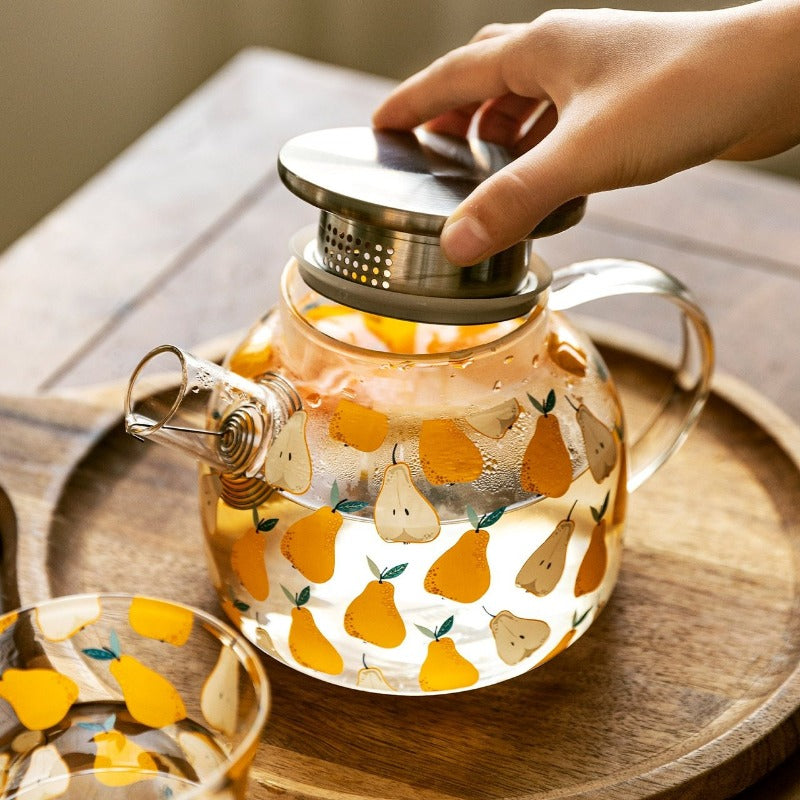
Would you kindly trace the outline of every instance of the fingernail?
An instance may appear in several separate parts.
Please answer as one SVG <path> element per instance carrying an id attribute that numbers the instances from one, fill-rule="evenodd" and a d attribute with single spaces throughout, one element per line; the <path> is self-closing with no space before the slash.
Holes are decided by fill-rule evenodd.
<path id="1" fill-rule="evenodd" d="M 473 264 L 481 260 L 482 256 L 490 249 L 491 241 L 488 233 L 481 223 L 471 216 L 462 216 L 444 227 L 441 236 L 441 244 L 448 259 L 454 264 L 463 265 Z"/>

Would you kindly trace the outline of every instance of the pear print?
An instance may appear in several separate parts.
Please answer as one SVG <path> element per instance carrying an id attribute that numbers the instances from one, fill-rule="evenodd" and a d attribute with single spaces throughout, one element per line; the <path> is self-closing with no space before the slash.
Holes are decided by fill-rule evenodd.
<path id="1" fill-rule="evenodd" d="M 556 403 L 555 391 L 551 390 L 542 404 L 529 394 L 528 398 L 533 406 L 541 415 L 537 421 L 534 433 L 524 453 L 520 479 L 522 488 L 526 491 L 550 497 L 561 497 L 567 492 L 572 481 L 572 468 L 570 456 L 561 433 L 559 421 L 552 412 Z"/>
<path id="2" fill-rule="evenodd" d="M 21 781 L 17 792 L 12 792 L 12 797 L 22 796 L 27 800 L 53 800 L 64 795 L 68 790 L 70 779 L 70 770 L 54 744 L 50 744 L 33 752 L 25 774 Z"/>
<path id="3" fill-rule="evenodd" d="M 493 635 L 499 656 L 508 665 L 515 665 L 530 655 L 543 645 L 550 634 L 551 628 L 544 620 L 521 618 L 506 609 L 493 616 L 490 625 L 490 629 Z"/>
<path id="4" fill-rule="evenodd" d="M 575 410 L 578 423 L 583 437 L 586 456 L 592 476 L 597 483 L 601 483 L 609 475 L 616 465 L 617 461 L 617 448 L 613 433 L 582 403 L 577 407 L 567 398 L 568 402 Z"/>
<path id="5" fill-rule="evenodd" d="M 267 482 L 273 486 L 297 494 L 302 494 L 309 488 L 312 477 L 312 462 L 306 439 L 307 413 L 299 409 L 292 415 L 271 444 L 265 460 L 265 477 Z"/>
<path id="6" fill-rule="evenodd" d="M 539 597 L 549 594 L 555 587 L 562 576 L 565 564 L 568 545 L 575 528 L 575 522 L 570 518 L 575 505 L 574 503 L 566 518 L 560 521 L 552 532 L 525 562 L 516 577 L 516 585 Z"/>
<path id="7" fill-rule="evenodd" d="M 307 579 L 315 583 L 324 583 L 332 577 L 335 566 L 335 540 L 343 521 L 340 511 L 352 513 L 360 510 L 367 506 L 365 502 L 339 499 L 338 483 L 334 482 L 331 492 L 330 505 L 321 507 L 311 514 L 296 521 L 288 528 L 281 541 L 281 552 Z"/>
<path id="8" fill-rule="evenodd" d="M 186 710 L 182 698 L 171 682 L 157 672 L 144 665 L 135 657 L 122 653 L 118 636 L 112 630 L 108 647 L 83 649 L 83 653 L 92 659 L 110 662 L 109 670 L 119 685 L 128 711 L 135 720 L 151 728 L 162 728 L 186 718 Z"/>
<path id="9" fill-rule="evenodd" d="M 285 586 L 281 588 L 293 604 L 288 642 L 291 654 L 299 664 L 310 669 L 333 675 L 339 675 L 344 669 L 343 660 L 331 643 L 326 639 L 319 629 L 309 609 L 304 607 L 310 598 L 310 587 L 306 586 L 298 595 L 292 595 Z"/>
<path id="10" fill-rule="evenodd" d="M 76 633 L 94 622 L 100 617 L 101 611 L 100 599 L 96 596 L 83 596 L 58 599 L 42 607 L 36 609 L 35 614 L 36 621 L 40 631 L 47 640 L 55 642 L 67 640 Z"/>
<path id="11" fill-rule="evenodd" d="M 356 687 L 381 692 L 396 692 L 397 690 L 388 682 L 380 668 L 368 666 L 364 655 L 362 655 L 363 668 L 359 669 L 356 678 Z"/>
<path id="12" fill-rule="evenodd" d="M 512 398 L 492 408 L 466 417 L 465 421 L 474 429 L 485 436 L 495 439 L 501 439 L 518 418 L 520 411 L 519 405 L 516 398 Z"/>
<path id="13" fill-rule="evenodd" d="M 194 619 L 194 614 L 191 609 L 143 596 L 135 596 L 131 602 L 128 614 L 130 625 L 139 635 L 168 643 L 178 647 L 182 646 L 187 642 L 192 630 Z"/>
<path id="14" fill-rule="evenodd" d="M 152 779 L 152 774 L 160 771 L 152 756 L 132 740 L 115 729 L 116 716 L 112 715 L 101 723 L 91 723 L 79 722 L 77 727 L 91 731 L 95 734 L 92 738 L 97 747 L 94 763 L 97 781 L 105 785 L 115 787 L 128 785 L 138 781 Z"/>
<path id="15" fill-rule="evenodd" d="M 399 646 L 405 638 L 406 634 L 405 626 L 394 602 L 394 586 L 389 581 L 401 575 L 407 567 L 407 562 L 381 571 L 371 559 L 367 558 L 369 568 L 377 580 L 369 582 L 365 588 L 348 606 L 345 613 L 344 626 L 347 633 L 354 637 L 384 648 L 391 648 Z"/>
<path id="16" fill-rule="evenodd" d="M 571 643 L 581 623 L 586 617 L 591 609 L 591 606 L 579 618 L 576 611 L 573 615 L 571 627 L 563 636 L 555 646 L 538 662 L 534 666 L 534 668 L 542 665 L 555 657 L 566 649 Z"/>
<path id="17" fill-rule="evenodd" d="M 418 681 L 421 689 L 428 692 L 441 691 L 449 691 L 469 687 L 479 680 L 479 671 L 457 651 L 453 639 L 444 635 L 452 629 L 454 619 L 452 615 L 433 631 L 419 625 L 416 626 L 422 633 L 432 639 L 428 646 L 427 655 L 421 666 Z"/>
<path id="18" fill-rule="evenodd" d="M 599 587 L 605 574 L 607 566 L 606 523 L 604 517 L 609 501 L 609 493 L 607 493 L 600 509 L 590 508 L 596 524 L 592 531 L 590 542 L 576 576 L 574 593 L 576 598 L 589 593 Z"/>
<path id="19" fill-rule="evenodd" d="M 205 719 L 212 727 L 232 737 L 236 734 L 238 710 L 238 701 L 239 661 L 231 646 L 223 645 L 215 665 L 205 682 L 201 691 L 200 704 L 202 713 Z"/>
<path id="20" fill-rule="evenodd" d="M 265 560 L 265 553 L 267 542 L 265 534 L 274 528 L 278 521 L 276 518 L 264 519 L 260 518 L 256 509 L 253 509 L 253 523 L 241 537 L 232 545 L 230 559 L 232 568 L 243 586 L 255 601 L 264 601 L 268 597 L 270 589 Z"/>
<path id="21" fill-rule="evenodd" d="M 441 528 L 439 516 L 435 509 L 414 485 L 408 463 L 395 461 L 396 445 L 392 455 L 393 463 L 386 468 L 374 508 L 374 520 L 377 532 L 386 542 L 430 542 L 438 536 Z"/>
<path id="22" fill-rule="evenodd" d="M 452 419 L 423 420 L 419 440 L 419 457 L 425 476 L 432 485 L 441 485 L 451 483 L 467 483 L 477 480 L 483 472 L 483 460 L 480 450 L 459 428 Z"/>
<path id="23" fill-rule="evenodd" d="M 388 419 L 384 414 L 343 398 L 339 401 L 330 421 L 329 432 L 331 438 L 363 452 L 373 452 L 383 443 L 388 431 Z"/>
<path id="24" fill-rule="evenodd" d="M 485 529 L 497 522 L 503 515 L 505 506 L 479 518 L 472 508 L 468 507 L 467 511 L 470 520 L 474 527 L 463 534 L 455 544 L 438 558 L 429 569 L 424 581 L 424 588 L 429 592 L 463 603 L 473 602 L 481 598 L 489 588 L 490 580 L 490 572 L 486 552 L 490 534 Z"/>
<path id="25" fill-rule="evenodd" d="M 78 697 L 79 692 L 78 685 L 69 677 L 49 668 L 18 669 L 11 668 L 4 671 L 0 679 L 0 697 L 11 705 L 21 724 L 30 730 L 46 730 L 62 720 Z"/>

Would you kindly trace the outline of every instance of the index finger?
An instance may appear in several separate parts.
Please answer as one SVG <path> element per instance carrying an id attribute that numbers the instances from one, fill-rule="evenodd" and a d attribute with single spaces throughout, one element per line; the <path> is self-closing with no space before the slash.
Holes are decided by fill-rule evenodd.
<path id="1" fill-rule="evenodd" d="M 504 78 L 504 62 L 507 52 L 506 45 L 508 36 L 497 36 L 467 44 L 448 53 L 402 83 L 388 96 L 374 113 L 372 123 L 377 128 L 409 129 L 453 110 L 473 106 L 487 100 L 505 95 L 511 91 Z"/>

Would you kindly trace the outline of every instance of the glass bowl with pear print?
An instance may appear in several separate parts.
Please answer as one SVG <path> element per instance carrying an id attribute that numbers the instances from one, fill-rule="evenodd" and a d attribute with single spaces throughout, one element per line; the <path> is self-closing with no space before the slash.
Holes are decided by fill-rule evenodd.
<path id="1" fill-rule="evenodd" d="M 269 712 L 270 693 L 263 667 L 250 645 L 233 629 L 200 610 L 166 600 L 117 594 L 88 594 L 58 598 L 0 616 L 0 797 L 4 800 L 106 799 L 155 800 L 180 797 L 189 800 L 244 800 L 248 771 Z"/>
<path id="2" fill-rule="evenodd" d="M 220 365 L 204 362 L 172 344 L 146 354 L 131 378 L 125 408 L 127 430 L 135 436 L 182 450 L 200 460 L 200 513 L 209 571 L 226 613 L 250 640 L 279 661 L 316 678 L 364 691 L 420 695 L 473 689 L 517 676 L 545 662 L 582 636 L 604 606 L 618 577 L 628 493 L 650 477 L 687 436 L 708 394 L 714 352 L 706 319 L 684 285 L 658 268 L 638 262 L 599 258 L 552 272 L 535 253 L 535 238 L 562 230 L 581 218 L 584 197 L 560 208 L 519 245 L 469 269 L 446 263 L 437 236 L 447 216 L 482 179 L 506 162 L 497 146 L 437 136 L 347 129 L 303 135 L 282 149 L 278 168 L 287 187 L 322 210 L 317 226 L 294 235 L 280 283 L 280 302 L 252 326 Z M 624 293 L 672 303 L 682 315 L 682 348 L 674 383 L 644 429 L 631 437 L 611 374 L 594 345 L 565 312 L 587 301 Z"/>

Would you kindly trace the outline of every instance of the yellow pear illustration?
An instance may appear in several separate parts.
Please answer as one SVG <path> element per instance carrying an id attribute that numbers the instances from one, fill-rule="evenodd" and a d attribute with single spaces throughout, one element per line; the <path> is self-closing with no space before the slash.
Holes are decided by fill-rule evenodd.
<path id="1" fill-rule="evenodd" d="M 236 733 L 238 710 L 238 702 L 239 660 L 231 647 L 223 645 L 215 666 L 203 685 L 200 702 L 202 713 L 207 722 L 214 728 L 232 736 Z"/>
<path id="2" fill-rule="evenodd" d="M 362 654 L 362 658 L 363 668 L 359 669 L 356 678 L 356 686 L 363 689 L 381 692 L 396 692 L 397 690 L 388 682 L 380 668 L 367 666 L 365 655 Z"/>
<path id="3" fill-rule="evenodd" d="M 102 723 L 91 723 L 79 722 L 77 726 L 95 733 L 92 738 L 96 745 L 96 753 L 94 761 L 95 777 L 102 784 L 114 787 L 125 786 L 143 780 L 152 779 L 154 773 L 158 773 L 159 769 L 153 757 L 133 740 L 114 728 L 117 716 L 111 715 Z"/>
<path id="4" fill-rule="evenodd" d="M 11 793 L 15 797 L 23 797 L 27 800 L 53 800 L 64 795 L 68 790 L 70 779 L 70 773 L 69 768 L 54 745 L 50 744 L 33 752 L 26 771 L 16 792 Z"/>
<path id="5" fill-rule="evenodd" d="M 520 411 L 519 404 L 514 397 L 490 409 L 465 417 L 465 421 L 473 428 L 489 438 L 498 439 L 502 438 L 518 418 Z"/>
<path id="6" fill-rule="evenodd" d="M 525 562 L 515 578 L 516 585 L 537 596 L 545 596 L 553 590 L 562 576 L 565 565 L 568 545 L 575 528 L 575 523 L 570 517 L 577 501 L 575 501 L 566 518 L 560 521 L 552 532 Z"/>
<path id="7" fill-rule="evenodd" d="M 374 508 L 374 520 L 377 532 L 387 542 L 430 542 L 438 536 L 441 528 L 438 514 L 433 506 L 414 486 L 408 463 L 395 461 L 396 445 L 393 454 L 393 463 L 386 468 Z"/>
<path id="8" fill-rule="evenodd" d="M 0 616 L 0 634 L 4 632 L 13 626 L 16 622 L 18 618 L 18 611 L 13 611 Z"/>
<path id="9" fill-rule="evenodd" d="M 523 618 L 519 617 L 506 609 L 493 616 L 489 625 L 494 638 L 498 654 L 507 665 L 515 665 L 530 655 L 543 645 L 550 634 L 550 626 L 543 620 Z"/>
<path id="10" fill-rule="evenodd" d="M 605 499 L 600 509 L 590 508 L 596 524 L 592 531 L 589 545 L 585 553 L 576 577 L 574 593 L 576 597 L 590 593 L 599 587 L 605 574 L 607 566 L 606 527 L 605 513 L 608 507 L 610 493 L 606 493 Z"/>
<path id="11" fill-rule="evenodd" d="M 582 434 L 587 459 L 590 471 L 595 481 L 600 484 L 612 471 L 617 464 L 617 446 L 613 433 L 582 403 L 577 407 L 567 398 L 570 404 L 576 412 L 576 417 Z"/>
<path id="12" fill-rule="evenodd" d="M 320 631 L 309 609 L 304 607 L 310 598 L 310 587 L 306 586 L 298 595 L 292 595 L 285 586 L 281 588 L 294 605 L 291 612 L 292 619 L 289 633 L 288 642 L 291 654 L 299 664 L 310 669 L 333 675 L 339 675 L 344 669 L 343 660 L 336 650 Z"/>
<path id="13" fill-rule="evenodd" d="M 556 403 L 555 391 L 551 390 L 542 404 L 529 394 L 528 398 L 534 407 L 541 415 L 537 421 L 534 433 L 524 453 L 520 479 L 523 490 L 550 497 L 562 497 L 567 491 L 572 481 L 572 470 L 571 459 L 561 433 L 559 421 L 552 412 Z"/>
<path id="14" fill-rule="evenodd" d="M 407 562 L 381 571 L 371 559 L 367 558 L 369 568 L 377 580 L 369 582 L 365 588 L 348 606 L 345 613 L 344 624 L 345 630 L 352 636 L 384 648 L 391 648 L 399 646 L 405 638 L 406 634 L 405 626 L 394 602 L 394 586 L 389 581 L 401 575 L 407 567 Z"/>
<path id="15" fill-rule="evenodd" d="M 329 431 L 331 438 L 363 452 L 373 452 L 383 443 L 388 431 L 388 418 L 381 413 L 346 399 L 341 398 L 330 420 Z"/>
<path id="16" fill-rule="evenodd" d="M 253 523 L 244 534 L 232 545 L 231 554 L 231 567 L 248 593 L 257 601 L 264 601 L 268 597 L 270 588 L 265 559 L 265 553 L 267 542 L 266 533 L 273 529 L 278 522 L 277 518 L 261 519 L 255 509 L 253 509 Z"/>
<path id="17" fill-rule="evenodd" d="M 11 748 L 13 752 L 24 754 L 45 743 L 46 738 L 44 734 L 41 730 L 25 730 L 14 737 L 11 743 Z"/>
<path id="18" fill-rule="evenodd" d="M 535 668 L 547 662 L 565 650 L 572 642 L 579 626 L 591 610 L 590 606 L 579 618 L 576 611 L 573 615 L 571 628 L 567 631 L 553 648 L 539 661 L 533 666 Z"/>
<path id="19" fill-rule="evenodd" d="M 312 463 L 305 432 L 308 417 L 305 411 L 299 410 L 294 413 L 280 431 L 270 446 L 265 461 L 265 478 L 269 484 L 295 494 L 301 494 L 307 491 L 311 483 L 312 475 Z"/>
<path id="20" fill-rule="evenodd" d="M 441 485 L 451 483 L 467 483 L 477 480 L 483 472 L 483 460 L 480 450 L 460 429 L 453 420 L 448 419 L 423 420 L 418 444 L 420 462 L 426 477 L 432 485 Z"/>
<path id="21" fill-rule="evenodd" d="M 98 596 L 77 596 L 57 599 L 35 610 L 35 616 L 38 627 L 44 637 L 50 641 L 63 641 L 69 639 L 80 630 L 97 621 L 101 614 L 101 604 Z"/>
<path id="22" fill-rule="evenodd" d="M 547 348 L 548 354 L 554 363 L 567 372 L 578 377 L 585 377 L 588 363 L 587 357 L 584 351 L 576 345 L 559 337 L 557 333 L 554 331 L 549 334 L 547 341 Z"/>
<path id="23" fill-rule="evenodd" d="M 165 642 L 177 646 L 183 646 L 190 636 L 194 620 L 194 615 L 191 609 L 148 597 L 137 596 L 133 598 L 129 610 L 129 621 L 131 626 L 139 635 Z"/>
<path id="24" fill-rule="evenodd" d="M 443 553 L 431 566 L 424 580 L 424 588 L 429 592 L 463 603 L 471 603 L 481 598 L 489 588 L 491 577 L 486 553 L 489 540 L 489 534 L 486 528 L 496 523 L 503 515 L 505 506 L 479 518 L 473 508 L 467 507 L 469 518 L 474 527 L 463 534 L 452 547 Z"/>
<path id="25" fill-rule="evenodd" d="M 137 721 L 151 728 L 161 728 L 172 724 L 186 717 L 186 709 L 180 695 L 173 685 L 164 676 L 141 663 L 136 657 L 121 653 L 121 645 L 116 632 L 111 631 L 109 646 L 101 648 L 88 648 L 81 651 L 92 659 L 110 662 L 109 670 L 119 685 L 129 713 Z"/>
<path id="26" fill-rule="evenodd" d="M 453 639 L 444 635 L 452 629 L 454 619 L 452 615 L 433 631 L 419 625 L 416 626 L 422 633 L 432 639 L 428 646 L 427 655 L 421 666 L 418 681 L 422 691 L 450 691 L 474 685 L 480 677 L 477 669 L 457 651 Z"/>
<path id="27" fill-rule="evenodd" d="M 368 504 L 364 502 L 339 499 L 338 483 L 334 482 L 331 492 L 330 505 L 321 507 L 311 514 L 296 521 L 288 528 L 281 541 L 281 552 L 307 579 L 315 583 L 324 583 L 332 577 L 335 566 L 335 539 L 344 520 L 340 512 L 353 513 L 362 509 Z"/>
<path id="28" fill-rule="evenodd" d="M 20 669 L 10 668 L 5 671 L 0 678 L 0 697 L 11 705 L 21 724 L 31 730 L 46 730 L 62 720 L 78 697 L 79 691 L 77 684 L 69 677 L 49 668 Z"/>

